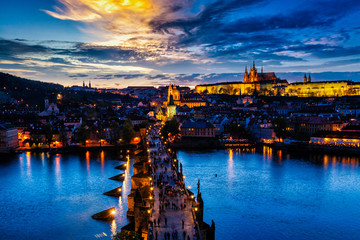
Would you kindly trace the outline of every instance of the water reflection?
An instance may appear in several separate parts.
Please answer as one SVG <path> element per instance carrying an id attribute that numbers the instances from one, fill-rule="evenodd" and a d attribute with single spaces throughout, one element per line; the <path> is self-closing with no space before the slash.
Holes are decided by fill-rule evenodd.
<path id="1" fill-rule="evenodd" d="M 90 152 L 88 151 L 87 150 L 85 155 L 86 159 L 86 165 L 88 174 L 90 174 Z"/>
<path id="2" fill-rule="evenodd" d="M 58 188 L 62 187 L 60 186 L 61 180 L 61 167 L 60 163 L 61 159 L 61 155 L 60 154 L 56 154 L 55 159 L 55 167 L 56 181 Z"/>
<path id="3" fill-rule="evenodd" d="M 265 239 L 281 239 L 285 240 L 302 239 L 360 239 L 360 233 L 357 219 L 360 219 L 360 205 L 354 204 L 360 196 L 360 187 L 358 183 L 360 176 L 359 157 L 324 155 L 326 154 L 311 154 L 307 152 L 293 154 L 286 151 L 274 151 L 268 147 L 263 147 L 263 151 L 255 153 L 239 153 L 235 150 L 219 150 L 202 152 L 186 151 L 178 151 L 177 158 L 182 162 L 187 180 L 187 184 L 195 186 L 199 178 L 202 183 L 202 194 L 205 206 L 204 220 L 209 222 L 214 219 L 216 226 L 216 239 L 252 239 L 256 240 Z M 215 169 L 219 173 L 217 179 L 211 174 Z M 302 235 L 306 228 L 306 236 Z M 325 171 L 326 167 L 332 171 Z"/>
<path id="4" fill-rule="evenodd" d="M 324 154 L 317 154 L 315 155 L 309 155 L 309 160 L 314 163 L 323 166 L 324 170 L 326 170 L 330 167 L 335 168 L 340 165 L 343 167 L 351 167 L 355 168 L 359 167 L 359 161 L 360 161 L 359 157 L 355 156 L 343 156 L 337 155 L 339 156 L 334 155 Z"/>
<path id="5" fill-rule="evenodd" d="M 31 152 L 26 152 L 26 161 L 27 171 L 27 175 L 29 178 L 30 180 L 31 176 Z"/>
<path id="6" fill-rule="evenodd" d="M 10 239 L 14 240 L 23 239 L 25 234 L 31 236 L 31 239 L 69 239 L 70 234 L 72 239 L 94 239 L 94 234 L 104 232 L 109 236 L 119 230 L 118 228 L 127 224 L 128 220 L 126 216 L 127 206 L 127 197 L 130 192 L 130 178 L 132 171 L 130 158 L 127 154 L 127 166 L 125 172 L 125 180 L 122 186 L 122 196 L 117 199 L 103 195 L 104 191 L 119 187 L 118 182 L 109 180 L 108 177 L 119 174 L 119 170 L 114 169 L 116 159 L 119 159 L 120 152 L 105 151 L 101 152 L 87 152 L 77 154 L 62 154 L 36 153 L 26 152 L 13 156 L 13 161 L 9 161 L 8 165 L 0 165 L 0 171 L 7 174 L 0 174 L 0 181 L 5 187 L 1 188 L 0 197 L 7 204 L 0 208 L 0 229 L 6 229 L 6 232 L 0 230 L 1 234 L 0 239 Z M 106 223 L 93 220 L 90 216 L 98 211 L 105 209 L 109 206 L 116 206 L 116 217 L 114 222 Z M 14 213 L 20 213 L 14 218 Z M 24 234 L 19 234 L 21 230 Z"/>
<path id="7" fill-rule="evenodd" d="M 233 149 L 229 149 L 228 152 L 229 152 L 228 167 L 228 180 L 231 181 L 234 176 L 233 158 Z"/>
<path id="8" fill-rule="evenodd" d="M 42 165 L 44 168 L 45 162 L 45 153 L 43 152 L 39 155 L 41 156 Z"/>
<path id="9" fill-rule="evenodd" d="M 102 175 L 104 173 L 104 169 L 105 159 L 105 152 L 103 151 L 101 151 L 100 155 L 101 165 L 101 169 Z"/>
<path id="10" fill-rule="evenodd" d="M 268 147 L 269 146 L 264 146 L 263 149 L 263 160 L 271 161 L 272 155 L 272 148 Z"/>
<path id="11" fill-rule="evenodd" d="M 116 222 L 115 220 L 112 220 L 111 227 L 111 232 L 113 237 L 115 235 L 117 231 L 117 227 Z"/>

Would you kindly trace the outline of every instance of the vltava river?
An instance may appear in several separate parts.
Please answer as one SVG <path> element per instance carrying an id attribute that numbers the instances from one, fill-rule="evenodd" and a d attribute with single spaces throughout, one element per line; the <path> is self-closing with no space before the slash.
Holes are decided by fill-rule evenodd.
<path id="1" fill-rule="evenodd" d="M 128 167 L 126 171 L 114 169 L 117 165 L 124 163 L 117 161 L 122 153 L 96 152 L 88 152 L 83 154 L 73 155 L 51 155 L 44 153 L 33 154 L 24 153 L 9 159 L 2 158 L 0 164 L 0 239 L 12 240 L 23 239 L 47 240 L 52 239 L 67 239 L 71 240 L 78 239 L 110 239 L 111 234 L 129 222 L 126 217 L 127 205 L 127 196 L 130 192 L 132 170 Z M 91 215 L 111 207 L 116 207 L 116 220 L 110 223 L 93 220 Z M 122 191 L 123 197 L 116 198 L 103 195 L 103 193 L 123 185 Z M 125 179 L 124 183 L 114 181 L 107 178 L 125 172 Z"/>
<path id="2" fill-rule="evenodd" d="M 296 157 L 277 152 L 273 153 L 270 149 L 266 148 L 262 154 L 254 153 L 241 153 L 235 150 L 217 150 L 205 152 L 185 151 L 178 152 L 178 159 L 183 164 L 186 186 L 190 185 L 192 192 L 197 193 L 196 185 L 199 178 L 201 182 L 201 190 L 205 205 L 204 220 L 209 224 L 213 218 L 216 226 L 216 239 L 255 239 L 259 240 L 270 239 L 325 239 L 360 239 L 360 177 L 359 158 L 349 157 L 338 157 L 326 155 Z"/>
<path id="3" fill-rule="evenodd" d="M 178 158 L 183 165 L 186 185 L 190 185 L 195 194 L 197 179 L 201 180 L 202 195 L 205 203 L 204 219 L 209 223 L 214 219 L 216 226 L 216 239 L 360 239 L 360 174 L 358 158 L 329 156 L 325 155 L 308 157 L 292 156 L 281 153 L 272 153 L 270 149 L 265 149 L 264 153 L 241 153 L 235 150 L 217 150 L 204 152 L 178 151 Z M 128 167 L 125 173 L 126 177 L 124 183 L 107 179 L 123 172 L 113 168 L 122 163 L 116 160 L 126 153 L 116 152 L 88 152 L 81 154 L 50 155 L 45 153 L 37 154 L 24 153 L 8 159 L 1 157 L 0 168 L 0 239 L 38 239 L 70 239 L 110 239 L 110 235 L 128 223 L 126 216 L 127 206 L 127 196 L 130 192 L 132 169 Z M 108 223 L 91 219 L 91 214 L 116 206 L 116 221 Z M 122 198 L 116 198 L 103 195 L 102 193 L 123 185 Z M 104 232 L 107 236 L 99 235 Z"/>

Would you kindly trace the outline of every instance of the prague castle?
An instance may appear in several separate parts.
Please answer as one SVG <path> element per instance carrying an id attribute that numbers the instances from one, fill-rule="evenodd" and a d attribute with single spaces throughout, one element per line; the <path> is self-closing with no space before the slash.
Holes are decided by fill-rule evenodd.
<path id="1" fill-rule="evenodd" d="M 249 74 L 246 66 L 245 70 L 243 82 L 230 82 L 202 85 L 198 85 L 195 89 L 197 93 L 212 94 L 248 95 L 257 94 L 267 96 L 286 96 L 309 97 L 325 97 L 348 96 L 360 95 L 360 83 L 348 80 L 338 81 L 330 81 L 312 82 L 310 75 L 304 77 L 302 82 L 288 83 L 287 80 L 282 80 L 276 76 L 274 72 L 264 73 L 262 67 L 260 73 L 258 73 L 254 62 Z"/>

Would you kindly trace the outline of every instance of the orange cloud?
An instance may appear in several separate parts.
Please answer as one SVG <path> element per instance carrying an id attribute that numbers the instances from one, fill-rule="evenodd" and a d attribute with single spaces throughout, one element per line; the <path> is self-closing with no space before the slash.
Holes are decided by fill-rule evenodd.
<path id="1" fill-rule="evenodd" d="M 146 60 L 157 62 L 158 64 L 181 60 L 193 60 L 192 53 L 184 49 L 178 49 L 170 43 L 178 35 L 183 33 L 179 30 L 170 30 L 165 33 L 156 31 L 151 27 L 151 22 L 155 20 L 170 21 L 187 17 L 183 10 L 188 8 L 192 5 L 192 0 L 98 0 L 58 0 L 62 6 L 58 6 L 54 7 L 54 11 L 45 10 L 45 12 L 53 17 L 64 20 L 72 20 L 87 23 L 87 27 L 82 29 L 86 33 L 94 37 L 96 40 L 92 42 L 92 45 L 106 46 L 115 46 L 133 50 L 142 55 L 150 55 Z"/>

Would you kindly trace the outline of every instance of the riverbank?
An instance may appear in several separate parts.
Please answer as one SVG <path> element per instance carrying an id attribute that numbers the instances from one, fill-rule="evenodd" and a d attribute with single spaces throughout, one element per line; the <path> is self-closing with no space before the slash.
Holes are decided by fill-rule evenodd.
<path id="1" fill-rule="evenodd" d="M 228 148 L 240 149 L 245 152 L 249 152 L 255 149 L 259 150 L 264 146 L 270 147 L 275 150 L 281 150 L 291 152 L 297 152 L 301 153 L 305 151 L 313 153 L 329 153 L 343 155 L 349 154 L 353 155 L 360 154 L 360 148 L 353 147 L 335 146 L 331 146 L 315 144 L 305 143 L 295 143 L 287 144 L 278 142 L 272 143 L 266 143 L 258 142 L 254 143 L 250 142 L 245 139 L 237 139 L 233 140 L 209 138 L 184 138 L 179 141 L 167 144 L 167 146 L 175 150 L 193 150 L 230 149 Z"/>
<path id="2" fill-rule="evenodd" d="M 133 151 L 137 149 L 137 145 L 128 144 L 126 145 L 114 145 L 108 146 L 110 145 L 103 146 L 97 145 L 99 146 L 71 146 L 67 147 L 47 148 L 18 148 L 18 149 L 11 152 L 13 154 L 25 152 L 32 152 L 37 153 L 41 152 L 60 153 L 78 153 L 90 151 L 100 151 L 104 150 L 108 151 L 115 150 L 126 150 Z"/>
<path id="3" fill-rule="evenodd" d="M 322 153 L 324 154 L 329 153 L 339 155 L 356 155 L 360 154 L 360 148 L 345 147 L 337 146 L 332 146 L 320 145 L 304 143 L 295 143 L 291 144 L 277 143 L 268 144 L 264 143 L 258 143 L 257 146 L 258 147 L 268 146 L 275 150 L 280 150 L 297 153 L 309 152 L 310 153 Z"/>

